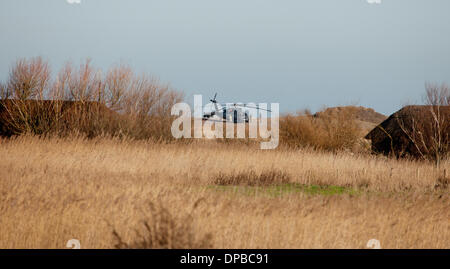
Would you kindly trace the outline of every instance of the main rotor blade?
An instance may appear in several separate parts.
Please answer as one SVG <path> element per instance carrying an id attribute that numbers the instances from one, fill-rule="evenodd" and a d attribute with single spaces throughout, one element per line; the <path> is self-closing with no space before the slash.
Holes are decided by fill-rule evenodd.
<path id="1" fill-rule="evenodd" d="M 258 107 L 250 106 L 235 104 L 235 106 L 239 106 L 247 108 L 251 108 L 260 110 L 264 110 L 270 112 L 271 112 L 271 110 Z"/>

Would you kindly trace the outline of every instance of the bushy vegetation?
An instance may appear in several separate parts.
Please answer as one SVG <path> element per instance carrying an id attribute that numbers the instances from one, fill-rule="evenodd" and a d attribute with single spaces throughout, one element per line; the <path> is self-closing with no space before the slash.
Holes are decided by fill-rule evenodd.
<path id="1" fill-rule="evenodd" d="M 13 135 L 28 133 L 40 135 L 57 134 L 57 135 L 80 134 L 90 137 L 101 135 L 124 136 L 135 138 L 171 139 L 170 131 L 171 121 L 170 110 L 172 105 L 182 100 L 182 93 L 173 89 L 168 84 L 162 84 L 156 79 L 146 75 L 136 75 L 131 68 L 125 65 L 112 66 L 105 74 L 99 69 L 94 68 L 89 59 L 77 69 L 73 64 L 67 63 L 52 80 L 49 64 L 40 57 L 29 59 L 21 59 L 12 67 L 7 82 L 0 85 L 0 115 L 3 125 L 3 129 Z"/>
<path id="2" fill-rule="evenodd" d="M 290 114 L 280 118 L 280 143 L 289 147 L 298 148 L 311 148 L 321 150 L 336 151 L 354 149 L 358 144 L 361 135 L 361 131 L 358 125 L 355 121 L 355 116 L 352 110 L 347 110 L 334 115 L 323 113 L 325 114 L 313 115 L 307 111 L 298 113 L 294 115 Z"/>

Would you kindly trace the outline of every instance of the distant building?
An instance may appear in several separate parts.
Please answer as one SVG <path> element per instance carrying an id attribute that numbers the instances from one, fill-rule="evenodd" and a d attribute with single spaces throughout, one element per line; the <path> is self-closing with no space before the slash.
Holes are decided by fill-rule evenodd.
<path id="1" fill-rule="evenodd" d="M 393 114 L 367 134 L 365 138 L 371 140 L 372 150 L 377 153 L 399 157 L 404 157 L 409 156 L 415 158 L 425 158 L 429 157 L 433 158 L 437 153 L 444 155 L 448 154 L 450 147 L 450 106 L 406 106 Z"/>

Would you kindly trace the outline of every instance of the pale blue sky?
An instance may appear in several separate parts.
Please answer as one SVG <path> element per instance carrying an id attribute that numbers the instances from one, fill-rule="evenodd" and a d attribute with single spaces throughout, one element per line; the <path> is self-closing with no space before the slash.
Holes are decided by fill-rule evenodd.
<path id="1" fill-rule="evenodd" d="M 383 0 L 381 4 L 368 4 L 366 0 L 134 0 L 82 0 L 80 5 L 70 5 L 64 0 L 0 0 L 0 79 L 5 79 L 12 62 L 21 57 L 42 56 L 50 61 L 55 72 L 67 59 L 77 63 L 90 56 L 96 66 L 104 68 L 122 61 L 127 62 L 139 72 L 151 73 L 186 93 L 189 102 L 194 94 L 213 95 L 215 90 L 219 91 L 218 99 L 222 102 L 279 102 L 282 113 L 303 108 L 318 109 L 323 105 L 331 106 L 358 103 L 389 115 L 407 102 L 419 102 L 426 82 L 450 82 L 450 0 Z"/>

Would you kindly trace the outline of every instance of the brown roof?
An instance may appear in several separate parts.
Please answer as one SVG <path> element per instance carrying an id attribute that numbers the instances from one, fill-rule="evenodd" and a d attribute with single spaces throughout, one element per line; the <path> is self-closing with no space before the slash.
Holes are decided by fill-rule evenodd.
<path id="1" fill-rule="evenodd" d="M 443 148 L 449 149 L 450 117 L 450 106 L 406 106 L 393 114 L 367 134 L 365 138 L 372 140 L 372 150 L 378 153 L 382 153 L 386 155 L 393 154 L 398 157 L 406 156 L 421 157 L 425 155 L 433 154 L 434 143 L 438 129 L 440 135 Z"/>

